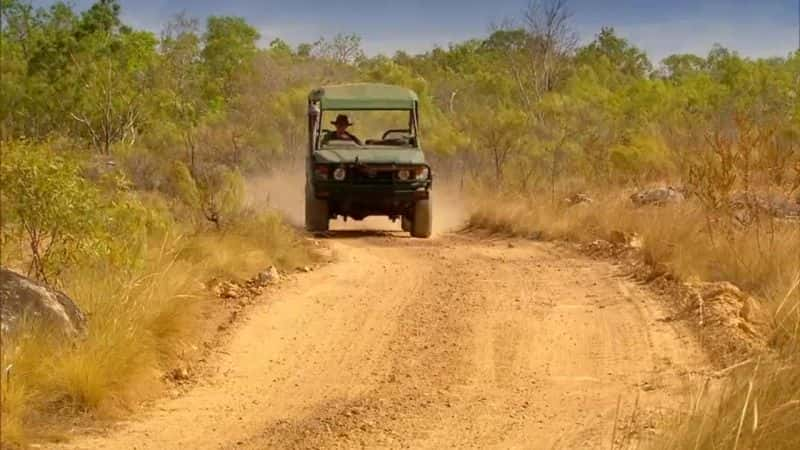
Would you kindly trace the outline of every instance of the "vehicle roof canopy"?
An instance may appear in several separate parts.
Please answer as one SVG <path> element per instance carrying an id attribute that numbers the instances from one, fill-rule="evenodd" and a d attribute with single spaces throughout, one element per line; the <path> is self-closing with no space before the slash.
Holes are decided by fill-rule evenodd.
<path id="1" fill-rule="evenodd" d="M 417 94 L 411 90 L 399 86 L 376 83 L 353 83 L 325 86 L 312 90 L 309 95 L 309 101 L 319 102 L 321 110 L 413 110 L 418 99 Z"/>

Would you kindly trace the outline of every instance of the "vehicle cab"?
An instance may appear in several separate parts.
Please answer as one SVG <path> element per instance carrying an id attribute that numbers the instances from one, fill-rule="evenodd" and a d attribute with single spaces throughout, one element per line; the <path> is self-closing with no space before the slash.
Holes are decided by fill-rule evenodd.
<path id="1" fill-rule="evenodd" d="M 345 219 L 362 220 L 369 216 L 385 216 L 394 221 L 400 219 L 403 230 L 416 237 L 427 237 L 431 236 L 432 218 L 430 193 L 432 186 L 432 173 L 421 147 L 419 132 L 419 104 L 417 95 L 412 91 L 398 86 L 370 83 L 355 83 L 322 87 L 311 91 L 308 98 L 308 147 L 306 181 L 306 228 L 313 232 L 327 231 L 330 220 L 340 216 Z"/>

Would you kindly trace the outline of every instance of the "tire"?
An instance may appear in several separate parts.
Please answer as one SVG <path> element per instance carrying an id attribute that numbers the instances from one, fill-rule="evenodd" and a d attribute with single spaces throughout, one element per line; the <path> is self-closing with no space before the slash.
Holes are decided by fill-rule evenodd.
<path id="1" fill-rule="evenodd" d="M 414 216 L 410 232 L 412 237 L 423 238 L 430 238 L 432 231 L 432 216 L 431 199 L 421 200 L 416 202 L 414 210 Z"/>
<path id="2" fill-rule="evenodd" d="M 401 227 L 402 231 L 406 232 L 410 232 L 412 228 L 412 221 L 406 217 L 404 216 L 402 217 L 401 218 Z"/>
<path id="3" fill-rule="evenodd" d="M 306 188 L 305 211 L 305 227 L 308 232 L 325 232 L 329 230 L 329 212 L 327 200 L 320 200 L 315 197 L 312 189 Z"/>

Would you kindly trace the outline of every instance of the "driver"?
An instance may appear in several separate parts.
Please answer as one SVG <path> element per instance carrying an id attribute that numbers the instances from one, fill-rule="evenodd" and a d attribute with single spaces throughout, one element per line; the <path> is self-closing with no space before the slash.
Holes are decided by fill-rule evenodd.
<path id="1" fill-rule="evenodd" d="M 322 140 L 322 144 L 326 144 L 332 140 L 347 140 L 355 142 L 358 145 L 363 145 L 359 138 L 347 131 L 347 128 L 353 125 L 346 114 L 339 114 L 336 118 L 336 120 L 330 123 L 336 127 L 336 130 L 327 132 Z"/>

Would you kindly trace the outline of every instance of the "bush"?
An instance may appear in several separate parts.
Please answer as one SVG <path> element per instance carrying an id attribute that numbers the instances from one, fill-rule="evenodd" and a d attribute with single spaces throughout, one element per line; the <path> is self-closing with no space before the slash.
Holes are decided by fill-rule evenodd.
<path id="1" fill-rule="evenodd" d="M 189 215 L 194 223 L 198 224 L 204 221 L 213 223 L 218 230 L 224 223 L 230 221 L 241 212 L 244 204 L 244 179 L 238 170 L 221 165 L 201 165 L 195 169 L 195 174 L 183 163 L 179 161 L 173 161 L 167 192 L 180 203 L 182 207 L 189 211 Z"/>
<path id="2" fill-rule="evenodd" d="M 16 236 L 23 240 L 27 246 L 28 273 L 46 281 L 58 275 L 64 266 L 84 255 L 99 252 L 99 231 L 103 224 L 99 213 L 100 199 L 99 191 L 80 176 L 80 165 L 56 154 L 45 144 L 32 144 L 25 141 L 5 143 L 2 162 L 0 166 L 0 183 L 3 187 L 2 194 L 2 226 L 7 236 Z"/>
<path id="3" fill-rule="evenodd" d="M 143 190 L 163 190 L 165 185 L 169 182 L 169 172 L 170 158 L 165 157 L 156 152 L 139 147 L 127 148 L 122 147 L 116 154 L 125 172 L 130 178 L 136 188 Z"/>
<path id="4" fill-rule="evenodd" d="M 129 190 L 129 183 L 121 173 L 113 172 L 101 176 L 95 184 L 82 177 L 82 165 L 76 160 L 67 158 L 54 151 L 46 144 L 33 144 L 23 141 L 4 143 L 3 161 L 0 165 L 0 183 L 2 187 L 2 214 L 3 244 L 19 242 L 21 250 L 14 254 L 3 254 L 3 264 L 27 266 L 28 274 L 47 282 L 56 282 L 64 271 L 99 262 L 127 267 L 135 264 L 140 258 L 144 249 L 147 227 L 158 227 L 161 219 L 152 215 Z"/>

